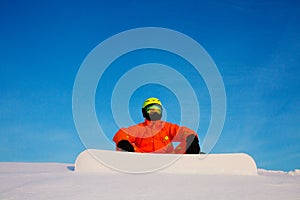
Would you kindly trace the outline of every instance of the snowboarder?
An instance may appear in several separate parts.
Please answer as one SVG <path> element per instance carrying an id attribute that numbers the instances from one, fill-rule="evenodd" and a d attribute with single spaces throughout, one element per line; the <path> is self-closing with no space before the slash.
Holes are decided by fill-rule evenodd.
<path id="1" fill-rule="evenodd" d="M 144 122 L 127 128 L 121 128 L 114 136 L 113 140 L 116 144 L 116 149 L 120 151 L 134 152 L 151 153 L 169 153 L 192 154 L 200 154 L 200 149 L 198 137 L 196 132 L 186 127 L 174 124 L 167 122 L 161 120 L 163 110 L 161 101 L 157 98 L 152 97 L 147 99 L 144 103 L 142 107 L 142 113 L 145 120 Z M 171 142 L 181 142 L 175 149 Z"/>

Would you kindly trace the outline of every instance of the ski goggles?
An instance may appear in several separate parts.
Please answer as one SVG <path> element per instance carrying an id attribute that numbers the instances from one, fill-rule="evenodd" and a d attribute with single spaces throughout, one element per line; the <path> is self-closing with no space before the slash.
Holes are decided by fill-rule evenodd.
<path id="1" fill-rule="evenodd" d="M 152 105 L 148 107 L 147 106 L 146 111 L 147 113 L 156 112 L 161 114 L 162 110 L 162 109 L 160 105 Z"/>

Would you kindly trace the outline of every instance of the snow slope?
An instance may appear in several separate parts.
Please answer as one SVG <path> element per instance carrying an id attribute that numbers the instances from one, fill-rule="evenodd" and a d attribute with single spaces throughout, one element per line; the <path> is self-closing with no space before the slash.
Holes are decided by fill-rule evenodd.
<path id="1" fill-rule="evenodd" d="M 259 170 L 259 176 L 217 175 L 199 175 L 160 173 L 152 173 L 139 175 L 135 175 L 120 173 L 91 173 L 73 172 L 73 164 L 47 163 L 0 163 L 0 199 L 23 199 L 21 200 L 29 199 L 33 200 L 48 199 L 62 200 L 70 199 L 74 200 L 113 199 L 120 199 L 124 200 L 129 199 L 196 199 L 215 200 L 222 199 L 241 200 L 239 199 L 248 200 L 268 199 L 277 200 L 300 200 L 300 174 L 299 170 L 290 173 L 274 171 Z"/>

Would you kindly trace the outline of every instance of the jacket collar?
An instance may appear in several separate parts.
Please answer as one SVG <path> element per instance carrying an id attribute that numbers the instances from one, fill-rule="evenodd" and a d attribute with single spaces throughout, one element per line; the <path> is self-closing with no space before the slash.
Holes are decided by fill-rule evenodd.
<path id="1" fill-rule="evenodd" d="M 152 121 L 145 119 L 144 125 L 145 124 L 147 126 L 154 126 L 155 124 L 155 126 L 159 125 L 163 125 L 164 121 L 160 120 Z"/>

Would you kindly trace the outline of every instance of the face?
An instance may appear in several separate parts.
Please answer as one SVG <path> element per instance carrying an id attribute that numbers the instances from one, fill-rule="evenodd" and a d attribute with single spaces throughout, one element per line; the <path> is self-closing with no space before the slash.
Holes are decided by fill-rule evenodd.
<path id="1" fill-rule="evenodd" d="M 153 105 L 149 106 L 146 110 L 147 114 L 148 115 L 150 120 L 153 121 L 160 120 L 162 116 L 162 110 L 160 106 L 158 105 Z"/>

